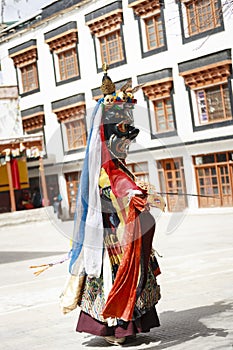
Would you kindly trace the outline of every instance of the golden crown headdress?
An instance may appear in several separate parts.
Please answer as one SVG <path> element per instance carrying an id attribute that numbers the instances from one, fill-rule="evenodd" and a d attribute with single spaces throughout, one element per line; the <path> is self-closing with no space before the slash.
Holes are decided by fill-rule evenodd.
<path id="1" fill-rule="evenodd" d="M 102 66 L 103 72 L 104 70 L 104 75 L 102 80 L 102 84 L 100 88 L 104 95 L 104 96 L 112 94 L 115 92 L 115 85 L 112 81 L 110 77 L 107 75 L 108 67 L 107 63 L 104 63 Z"/>

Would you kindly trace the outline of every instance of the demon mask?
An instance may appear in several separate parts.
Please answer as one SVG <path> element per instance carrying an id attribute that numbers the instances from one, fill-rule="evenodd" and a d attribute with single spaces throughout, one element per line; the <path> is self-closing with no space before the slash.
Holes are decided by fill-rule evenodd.
<path id="1" fill-rule="evenodd" d="M 131 142 L 135 139 L 139 132 L 139 130 L 133 126 L 133 104 L 119 101 L 115 101 L 110 108 L 104 106 L 103 120 L 104 128 L 104 133 L 105 139 L 107 146 L 111 153 L 113 155 L 117 158 L 124 159 L 127 157 L 128 149 Z"/>

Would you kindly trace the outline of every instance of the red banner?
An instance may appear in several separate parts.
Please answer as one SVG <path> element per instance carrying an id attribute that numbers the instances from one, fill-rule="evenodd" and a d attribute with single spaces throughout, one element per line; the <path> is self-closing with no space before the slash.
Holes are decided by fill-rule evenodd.
<path id="1" fill-rule="evenodd" d="M 19 173 L 18 162 L 16 158 L 12 158 L 10 162 L 11 164 L 12 180 L 14 189 L 18 189 L 17 190 L 21 188 L 20 185 L 20 178 Z"/>

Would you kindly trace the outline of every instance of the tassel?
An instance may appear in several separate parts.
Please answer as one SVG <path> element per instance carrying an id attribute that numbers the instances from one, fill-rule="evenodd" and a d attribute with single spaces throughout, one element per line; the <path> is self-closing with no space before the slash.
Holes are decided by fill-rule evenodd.
<path id="1" fill-rule="evenodd" d="M 45 267 L 37 271 L 33 272 L 34 275 L 37 276 L 46 270 L 50 267 L 54 265 L 39 265 L 37 266 L 30 266 L 30 268 L 38 268 L 44 266 L 45 266 Z"/>
<path id="2" fill-rule="evenodd" d="M 54 266 L 55 265 L 60 264 L 64 262 L 69 259 L 70 259 L 71 253 L 71 251 L 62 259 L 51 263 L 39 265 L 33 265 L 28 268 L 30 268 L 34 269 L 35 268 L 43 268 L 38 270 L 32 273 L 36 276 L 37 276 L 41 274 L 41 273 L 45 271 L 49 268 Z"/>

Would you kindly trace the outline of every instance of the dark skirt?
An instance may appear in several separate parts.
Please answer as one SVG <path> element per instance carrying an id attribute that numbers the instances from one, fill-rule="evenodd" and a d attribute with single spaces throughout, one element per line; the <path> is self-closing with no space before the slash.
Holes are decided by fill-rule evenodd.
<path id="1" fill-rule="evenodd" d="M 155 308 L 153 307 L 139 318 L 134 321 L 124 322 L 120 325 L 110 327 L 105 323 L 99 321 L 93 318 L 85 312 L 81 311 L 80 314 L 76 329 L 77 332 L 83 332 L 91 334 L 98 336 L 115 336 L 116 338 L 120 338 L 135 335 L 138 333 L 142 333 L 149 332 L 151 328 L 158 327 L 160 326 L 159 319 Z"/>

